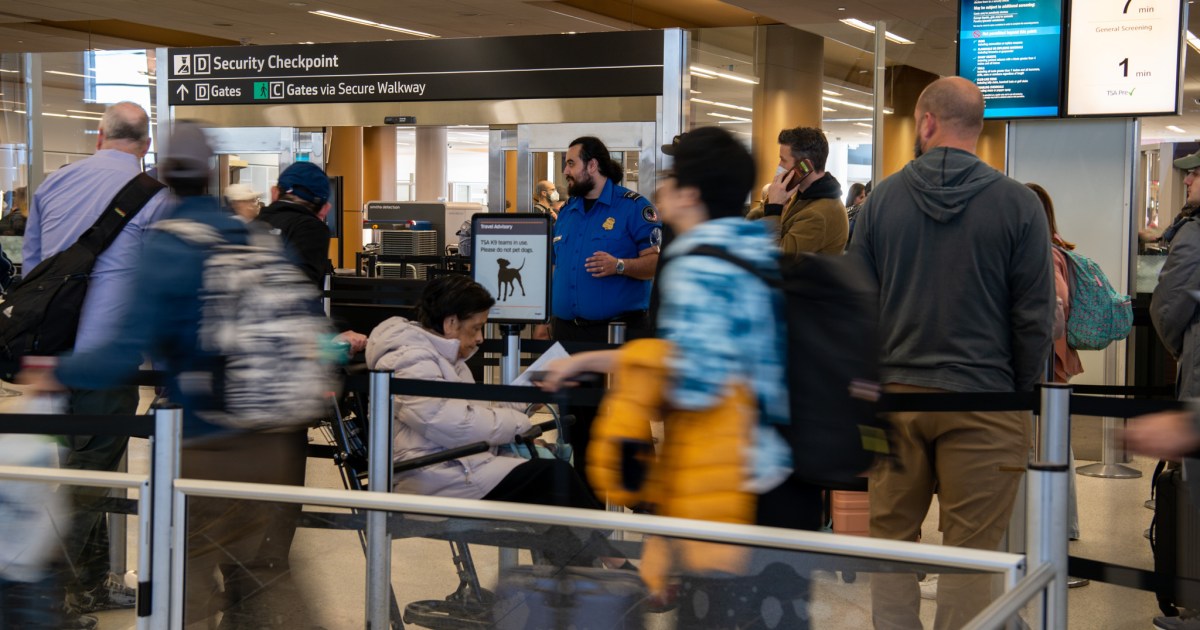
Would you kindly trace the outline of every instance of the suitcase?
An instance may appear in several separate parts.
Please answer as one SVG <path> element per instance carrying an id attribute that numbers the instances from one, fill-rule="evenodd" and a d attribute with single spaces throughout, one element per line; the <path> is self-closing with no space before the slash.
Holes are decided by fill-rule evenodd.
<path id="1" fill-rule="evenodd" d="M 1193 609 L 1200 608 L 1200 514 L 1188 486 L 1200 480 L 1192 479 L 1185 484 L 1181 468 L 1170 466 L 1155 478 L 1155 515 L 1151 525 L 1151 544 L 1153 552 L 1155 573 L 1161 576 L 1176 576 L 1175 582 L 1163 581 L 1156 590 L 1159 606 L 1165 615 L 1173 616 L 1178 614 L 1177 607 Z"/>
<path id="2" fill-rule="evenodd" d="M 497 589 L 497 601 L 493 610 L 494 630 L 520 630 L 529 629 L 552 630 L 642 630 L 645 626 L 642 606 L 649 593 L 635 572 L 606 569 L 533 565 L 515 567 L 504 572 Z"/>
<path id="3" fill-rule="evenodd" d="M 841 491 L 831 491 L 831 516 L 833 532 L 839 534 L 862 536 L 869 536 L 869 492 Z"/>

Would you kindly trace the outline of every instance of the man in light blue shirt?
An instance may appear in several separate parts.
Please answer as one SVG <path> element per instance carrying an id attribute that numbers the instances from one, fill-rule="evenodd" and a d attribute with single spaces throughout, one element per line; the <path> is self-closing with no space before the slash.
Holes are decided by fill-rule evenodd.
<path id="1" fill-rule="evenodd" d="M 36 191 L 31 204 L 23 249 L 24 269 L 31 270 L 42 261 L 70 247 L 97 219 L 125 184 L 142 171 L 141 160 L 150 148 L 149 119 L 142 106 L 124 101 L 108 108 L 101 119 L 96 154 L 52 173 Z M 132 282 L 140 257 L 143 235 L 151 224 L 162 218 L 171 206 L 165 188 L 151 199 L 98 258 L 92 272 L 77 331 L 76 352 L 101 346 L 116 330 L 135 294 Z M 67 613 L 78 614 L 110 608 L 133 606 L 132 592 L 109 571 L 107 523 L 103 513 L 79 508 L 107 493 L 104 489 L 72 487 L 75 502 L 74 521 L 66 545 L 73 573 L 68 580 Z M 66 468 L 115 471 L 129 439 L 104 436 L 74 436 L 65 463 Z M 135 414 L 139 396 L 135 385 L 111 390 L 71 390 L 68 409 L 75 414 Z M 140 363 L 140 357 L 132 356 L 126 360 Z"/>

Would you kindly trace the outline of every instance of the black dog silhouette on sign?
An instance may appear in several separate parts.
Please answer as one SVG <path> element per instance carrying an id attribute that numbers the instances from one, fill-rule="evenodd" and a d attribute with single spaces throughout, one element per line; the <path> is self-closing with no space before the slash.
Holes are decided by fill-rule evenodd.
<path id="1" fill-rule="evenodd" d="M 524 258 L 520 267 L 512 268 L 508 260 L 501 258 L 496 260 L 499 266 L 498 275 L 498 286 L 500 294 L 499 301 L 505 301 L 507 297 L 511 297 L 515 295 L 514 281 L 519 285 L 522 292 L 522 297 L 526 295 L 520 272 L 525 263 Z"/>

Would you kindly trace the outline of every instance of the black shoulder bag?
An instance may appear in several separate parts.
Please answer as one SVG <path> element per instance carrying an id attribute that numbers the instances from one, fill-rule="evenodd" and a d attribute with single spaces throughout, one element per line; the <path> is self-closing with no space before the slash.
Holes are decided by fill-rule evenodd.
<path id="1" fill-rule="evenodd" d="M 164 185 L 145 173 L 140 173 L 126 184 L 111 201 L 94 224 L 70 247 L 44 260 L 23 277 L 21 281 L 0 298 L 0 359 L 6 372 L 16 369 L 16 362 L 24 355 L 52 355 L 71 350 L 74 345 L 82 307 L 87 291 L 91 272 L 99 255 L 107 249 L 127 224 Z"/>

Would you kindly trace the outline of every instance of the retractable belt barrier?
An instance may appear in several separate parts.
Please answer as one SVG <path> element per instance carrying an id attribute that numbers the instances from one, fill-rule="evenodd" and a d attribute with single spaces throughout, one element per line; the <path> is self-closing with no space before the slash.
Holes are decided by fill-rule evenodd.
<path id="1" fill-rule="evenodd" d="M 532 403 L 556 403 L 566 396 L 571 404 L 597 405 L 605 392 L 599 389 L 569 390 L 551 393 L 528 387 L 440 382 L 393 378 L 390 382 L 391 394 L 400 395 Z M 931 412 L 998 411 L 1027 411 L 1041 413 L 1041 399 L 1037 392 L 1009 393 L 888 393 L 880 397 L 880 412 L 926 411 Z M 1185 404 L 1174 400 L 1154 400 L 1142 398 L 1124 398 L 1130 396 L 1164 396 L 1173 393 L 1172 387 L 1073 386 L 1069 406 L 1071 415 L 1083 416 L 1129 418 L 1150 413 L 1183 409 Z M 1069 557 L 1069 575 L 1139 590 L 1154 591 L 1158 585 L 1173 582 L 1200 582 L 1196 580 L 1156 574 L 1150 571 L 1085 558 Z"/>
<path id="2" fill-rule="evenodd" d="M 94 435 L 149 438 L 155 434 L 155 420 L 154 416 L 128 415 L 57 415 L 35 414 L 0 414 L 0 434 L 72 435 Z M 88 503 L 87 511 L 132 515 L 138 514 L 137 501 L 123 498 L 109 497 Z"/>
<path id="3" fill-rule="evenodd" d="M 155 430 L 155 420 L 153 416 L 121 415 L 55 415 L 33 414 L 0 414 L 0 433 L 50 435 L 95 435 L 140 437 L 144 438 L 153 437 Z"/>

